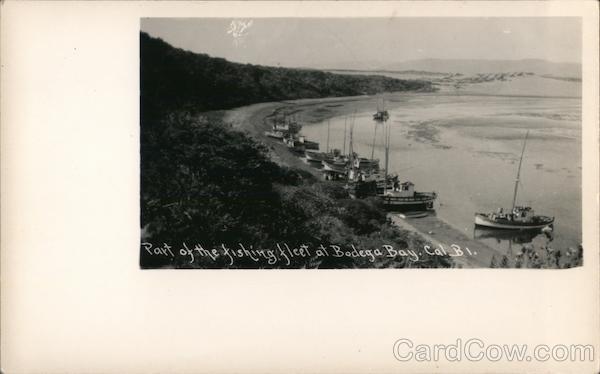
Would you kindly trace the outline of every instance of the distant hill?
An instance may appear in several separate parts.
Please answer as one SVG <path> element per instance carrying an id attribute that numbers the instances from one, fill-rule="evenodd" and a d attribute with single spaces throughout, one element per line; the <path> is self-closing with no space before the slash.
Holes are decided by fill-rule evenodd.
<path id="1" fill-rule="evenodd" d="M 424 76 L 447 76 L 449 73 L 440 72 L 436 72 L 420 70 L 405 70 L 401 71 L 387 70 L 364 70 L 342 69 L 331 69 L 327 70 L 338 74 L 361 74 L 365 75 L 374 74 L 386 73 L 410 75 L 423 77 Z"/>
<path id="2" fill-rule="evenodd" d="M 460 59 L 420 59 L 418 60 L 412 60 L 381 66 L 379 70 L 397 71 L 418 70 L 422 71 L 448 73 L 458 73 L 469 75 L 488 73 L 517 72 L 531 72 L 537 75 L 549 75 L 560 77 L 581 78 L 581 65 L 574 63 L 559 63 L 538 59 L 506 60 Z"/>
<path id="3" fill-rule="evenodd" d="M 316 70 L 269 67 L 257 65 L 234 63 L 221 58 L 216 58 L 203 54 L 198 54 L 173 47 L 162 40 L 141 32 L 140 37 L 140 79 L 142 114 L 156 115 L 150 112 L 189 109 L 200 111 L 230 108 L 260 102 L 305 98 L 312 98 L 361 95 L 395 91 L 428 91 L 433 89 L 431 83 L 423 80 L 404 80 L 381 76 L 351 75 L 334 74 Z"/>

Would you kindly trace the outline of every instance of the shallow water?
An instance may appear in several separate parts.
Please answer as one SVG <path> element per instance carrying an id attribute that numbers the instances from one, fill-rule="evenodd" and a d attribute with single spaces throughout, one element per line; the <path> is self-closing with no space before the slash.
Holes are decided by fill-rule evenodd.
<path id="1" fill-rule="evenodd" d="M 391 116 L 386 125 L 391 125 L 390 171 L 398 173 L 402 180 L 411 180 L 419 191 L 436 191 L 439 195 L 436 209 L 438 216 L 468 235 L 473 236 L 502 253 L 517 252 L 523 244 L 546 245 L 560 249 L 577 246 L 581 241 L 581 104 L 578 98 L 563 98 L 414 94 L 389 97 L 385 104 Z M 533 238 L 521 235 L 514 237 L 486 232 L 474 232 L 473 217 L 474 212 L 489 212 L 499 207 L 510 208 L 519 158 L 526 130 L 530 130 L 523 162 L 517 204 L 533 206 L 537 214 L 556 216 L 552 242 L 543 233 Z M 362 156 L 379 158 L 383 167 L 384 154 L 382 125 L 371 120 L 374 109 L 367 112 L 359 112 L 354 116 L 330 118 L 330 148 L 344 149 L 344 121 L 349 130 L 353 121 L 354 150 Z M 327 137 L 327 121 L 303 126 L 302 134 L 320 142 L 324 151 Z"/>

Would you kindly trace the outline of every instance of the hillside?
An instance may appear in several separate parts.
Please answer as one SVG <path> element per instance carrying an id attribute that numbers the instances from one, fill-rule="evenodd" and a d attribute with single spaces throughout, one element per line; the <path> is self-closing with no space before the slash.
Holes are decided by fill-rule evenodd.
<path id="1" fill-rule="evenodd" d="M 389 243 L 397 248 L 422 248 L 427 243 L 417 234 L 400 230 L 390 223 L 378 201 L 351 200 L 343 187 L 316 180 L 311 174 L 273 163 L 266 146 L 222 121 L 220 112 L 207 110 L 228 108 L 263 101 L 271 101 L 301 97 L 344 96 L 388 90 L 431 89 L 430 83 L 371 76 L 343 76 L 315 71 L 272 68 L 238 64 L 173 48 L 160 40 L 141 33 L 141 98 L 140 146 L 141 164 L 140 221 L 142 229 L 139 265 L 143 268 L 357 268 L 380 267 L 448 267 L 452 264 L 447 256 L 423 255 L 417 263 L 403 257 L 372 259 L 328 256 L 317 259 L 314 250 L 310 257 L 274 261 L 274 257 L 255 259 L 243 256 L 230 263 L 225 255 L 215 258 L 183 254 L 179 248 L 237 248 L 242 243 L 249 248 L 258 248 L 264 253 L 274 253 L 278 245 L 288 245 L 294 248 L 304 245 L 314 248 L 321 244 L 335 244 L 347 248 L 354 244 L 361 248 L 381 248 Z"/>
<path id="2" fill-rule="evenodd" d="M 179 109 L 191 109 L 198 111 L 225 109 L 254 103 L 289 99 L 349 96 L 396 91 L 426 91 L 433 90 L 430 82 L 418 80 L 402 80 L 379 76 L 353 75 L 340 75 L 315 70 L 269 67 L 256 65 L 233 63 L 221 58 L 216 58 L 175 48 L 163 41 L 142 32 L 140 36 L 140 62 L 142 115 L 149 107 L 162 110 Z"/>
<path id="3" fill-rule="evenodd" d="M 372 263 L 368 258 L 328 257 L 315 258 L 313 250 L 311 257 L 274 261 L 264 258 L 255 261 L 243 256 L 230 263 L 225 255 L 213 260 L 207 257 L 182 255 L 178 249 L 184 246 L 208 248 L 239 248 L 240 243 L 247 247 L 275 251 L 278 244 L 294 248 L 305 245 L 313 249 L 322 244 L 333 244 L 348 248 L 354 245 L 360 248 L 381 248 L 389 243 L 396 248 L 423 248 L 427 243 L 417 234 L 400 230 L 389 223 L 385 212 L 377 200 L 351 200 L 343 186 L 317 180 L 307 173 L 276 165 L 269 158 L 267 148 L 215 118 L 201 118 L 178 112 L 167 116 L 142 140 L 141 207 L 142 244 L 140 262 L 141 268 L 358 268 L 381 267 L 449 267 L 451 263 L 448 257 L 423 254 L 418 262 L 411 262 L 405 257 L 388 258 L 379 255 Z M 173 256 L 153 255 L 146 247 L 168 245 L 173 247 Z"/>

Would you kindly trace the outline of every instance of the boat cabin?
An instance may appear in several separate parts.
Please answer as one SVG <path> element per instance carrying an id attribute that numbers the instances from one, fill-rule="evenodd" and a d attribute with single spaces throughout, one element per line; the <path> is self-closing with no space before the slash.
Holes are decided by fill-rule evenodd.
<path id="1" fill-rule="evenodd" d="M 498 208 L 496 212 L 492 213 L 490 217 L 492 219 L 503 219 L 511 221 L 516 221 L 527 222 L 531 220 L 535 216 L 535 212 L 531 207 L 523 206 L 515 206 L 515 208 L 509 213 L 504 212 L 503 208 Z"/>
<path id="2" fill-rule="evenodd" d="M 343 180 L 346 176 L 344 172 L 333 170 L 323 170 L 322 173 L 324 180 L 331 181 Z"/>
<path id="3" fill-rule="evenodd" d="M 387 110 L 379 110 L 373 115 L 373 119 L 377 121 L 385 121 L 389 118 L 389 114 Z"/>
<path id="4" fill-rule="evenodd" d="M 347 173 L 348 180 L 353 181 L 358 181 L 365 182 L 367 178 L 369 176 L 362 171 L 354 168 L 349 168 L 348 172 Z"/>
<path id="5" fill-rule="evenodd" d="M 513 211 L 512 213 L 514 221 L 515 220 L 519 220 L 526 221 L 528 220 L 535 215 L 534 210 L 530 207 L 520 206 L 516 206 Z"/>
<path id="6" fill-rule="evenodd" d="M 269 137 L 278 139 L 282 139 L 285 137 L 285 133 L 281 131 L 265 131 L 264 134 Z"/>
<path id="7" fill-rule="evenodd" d="M 412 182 L 408 181 L 400 183 L 396 181 L 394 184 L 394 189 L 395 195 L 399 196 L 400 197 L 411 197 L 415 195 L 414 185 Z"/>
<path id="8" fill-rule="evenodd" d="M 278 131 L 289 131 L 289 124 L 285 123 L 277 123 L 272 125 L 273 129 L 273 130 Z"/>
<path id="9" fill-rule="evenodd" d="M 299 140 L 292 137 L 288 137 L 283 139 L 283 142 L 290 148 L 294 151 L 299 152 L 304 152 L 306 148 L 304 144 L 299 141 Z"/>
<path id="10" fill-rule="evenodd" d="M 374 169 L 378 170 L 379 168 L 379 160 L 377 159 L 373 159 L 361 158 L 358 157 L 354 158 L 354 167 L 363 170 L 370 170 Z"/>

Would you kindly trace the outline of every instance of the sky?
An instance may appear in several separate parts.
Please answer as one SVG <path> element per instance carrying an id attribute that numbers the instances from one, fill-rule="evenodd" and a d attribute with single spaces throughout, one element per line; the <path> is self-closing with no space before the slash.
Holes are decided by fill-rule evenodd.
<path id="1" fill-rule="evenodd" d="M 161 39 L 176 47 L 237 62 L 290 67 L 327 68 L 381 68 L 398 62 L 430 58 L 445 59 L 482 59 L 501 60 L 542 59 L 554 62 L 581 62 L 581 20 L 573 17 L 499 18 L 474 17 L 470 18 L 441 17 L 417 18 L 387 18 L 259 18 L 238 20 L 221 18 L 146 18 L 141 20 L 141 30 Z"/>

